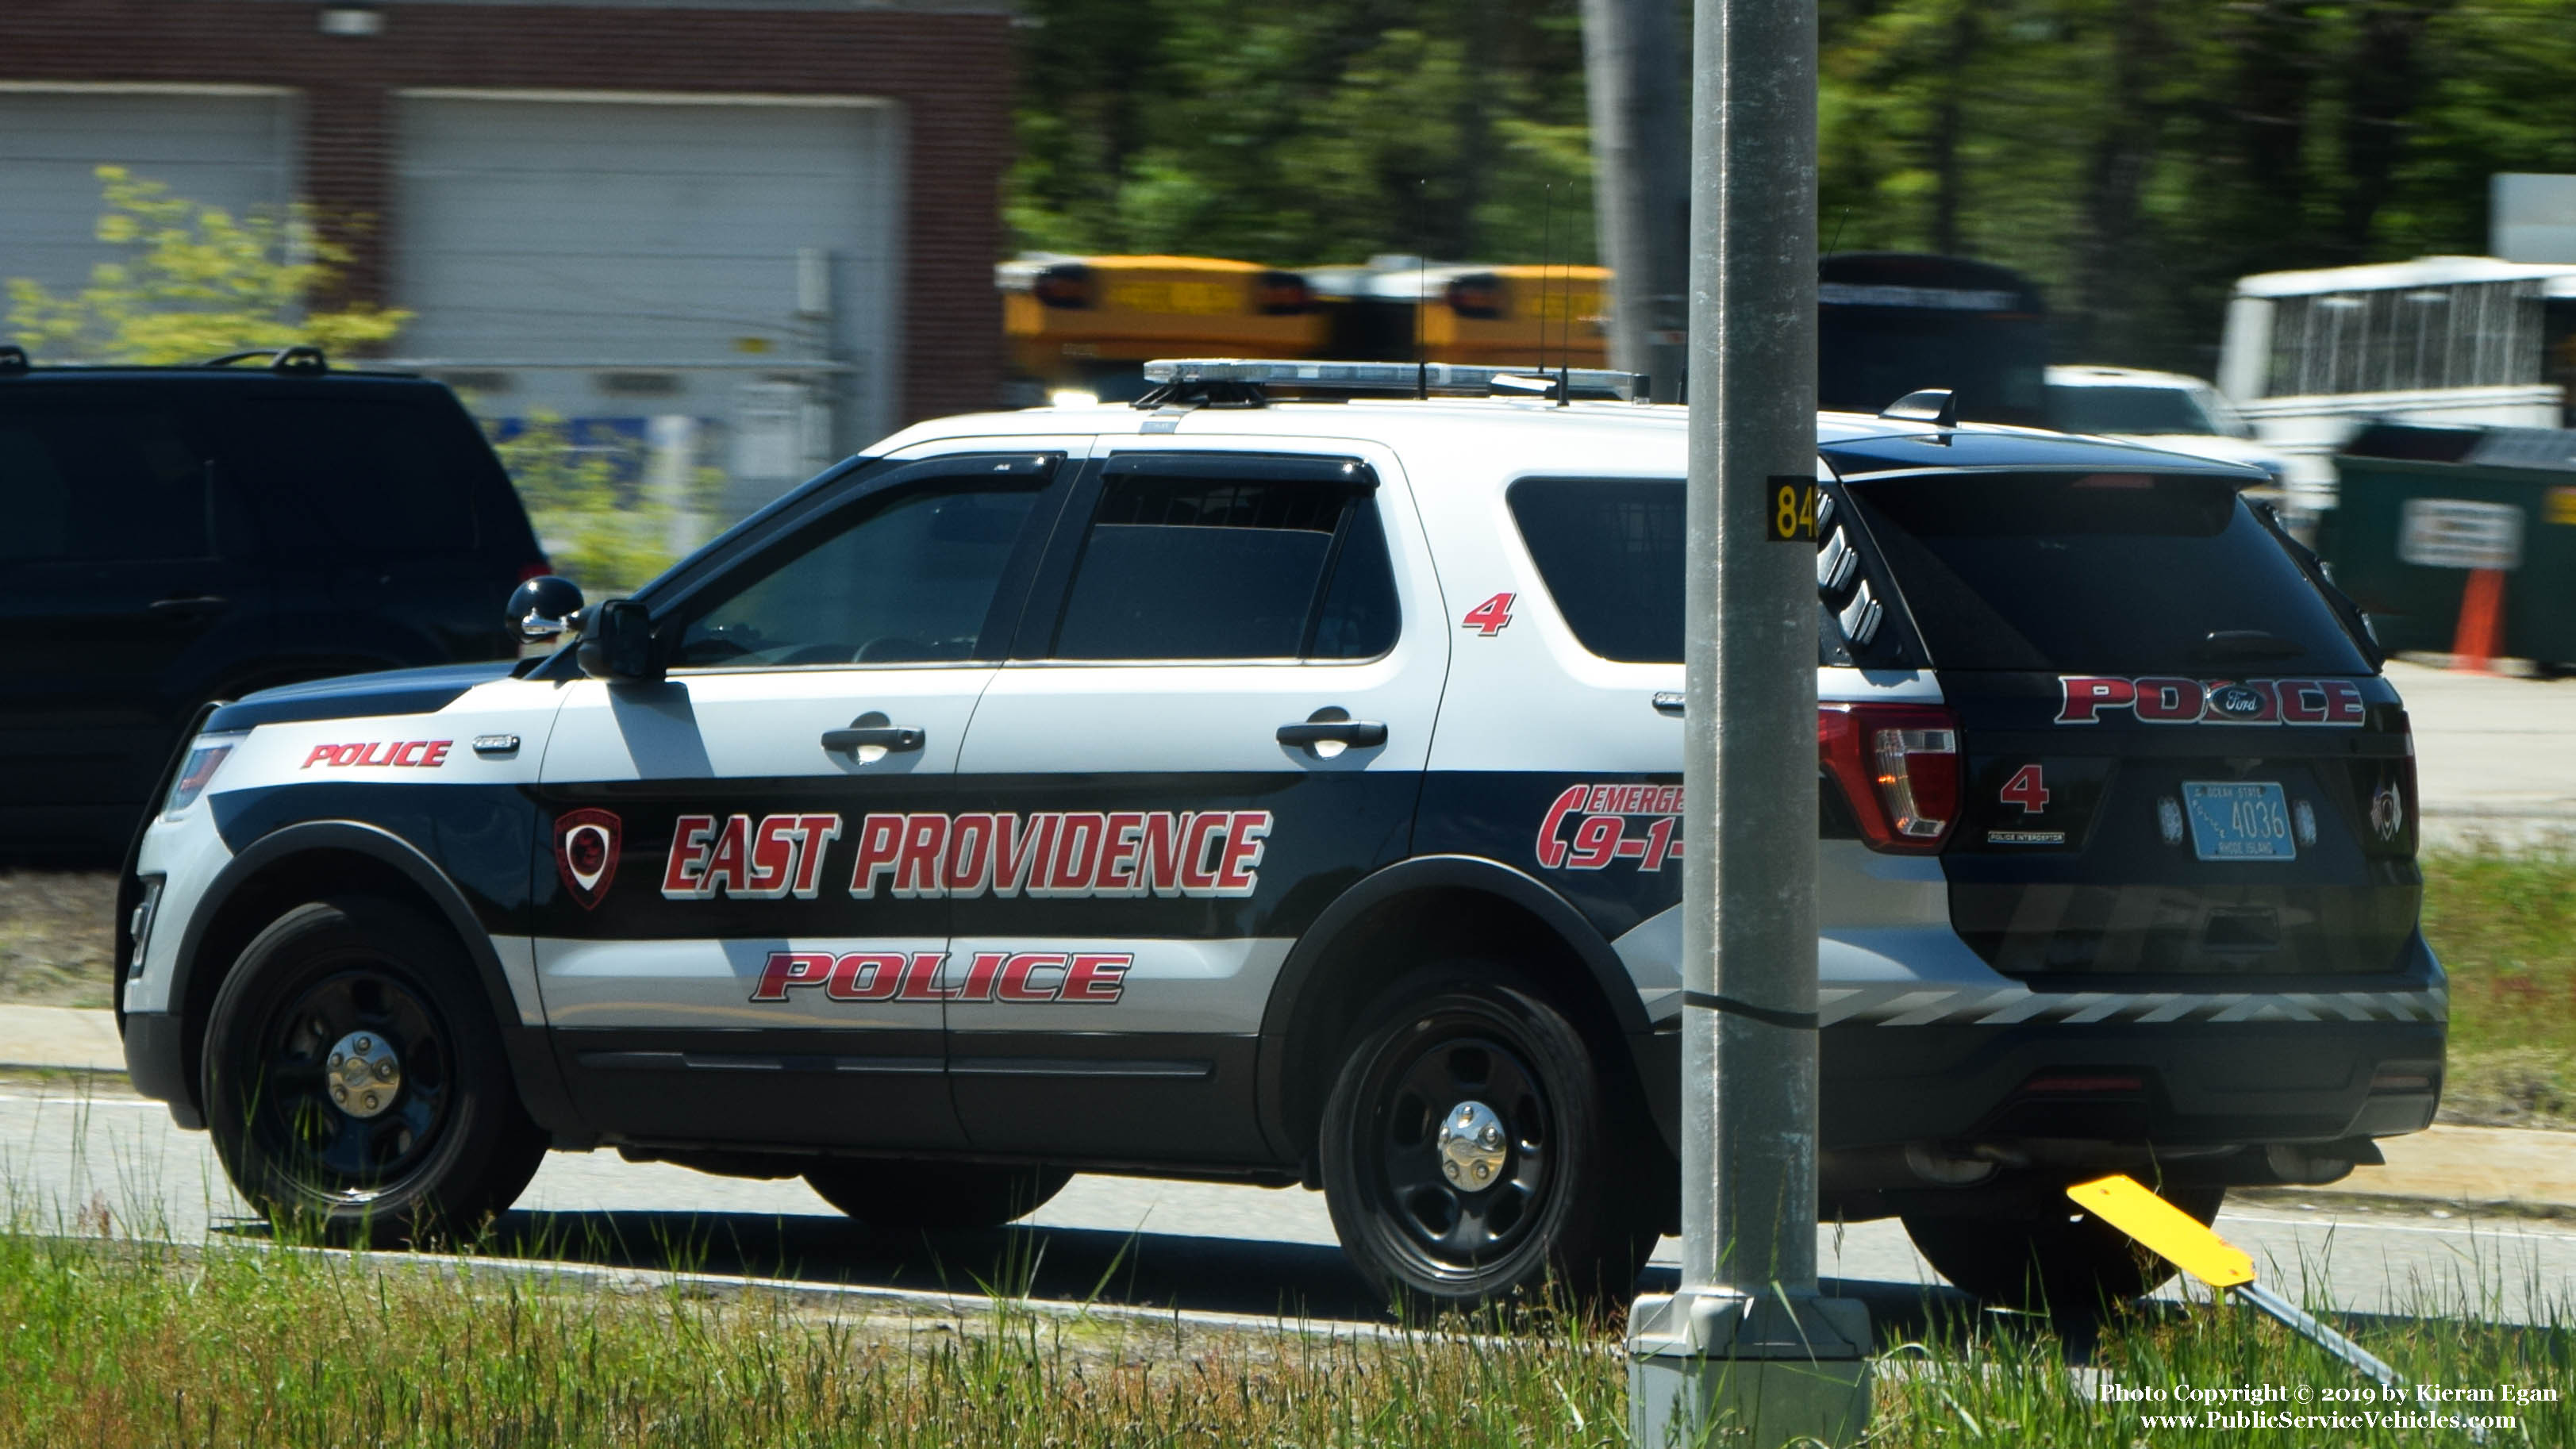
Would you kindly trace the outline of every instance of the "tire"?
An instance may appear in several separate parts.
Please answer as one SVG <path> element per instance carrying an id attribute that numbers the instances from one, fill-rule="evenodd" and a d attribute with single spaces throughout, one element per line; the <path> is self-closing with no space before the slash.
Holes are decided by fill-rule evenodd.
<path id="1" fill-rule="evenodd" d="M 1911 1239 L 1927 1261 L 1955 1286 L 1988 1302 L 2029 1310 L 2080 1313 L 2150 1293 L 2175 1275 L 2174 1267 L 2105 1222 L 2069 1209 L 2020 1217 L 1905 1215 L 1902 1220 Z M 2159 1195 L 2206 1225 L 2214 1219 L 2223 1203 L 2225 1187 L 2167 1187 Z"/>
<path id="2" fill-rule="evenodd" d="M 216 995 L 205 1041 L 203 1085 L 210 1133 L 231 1180 L 281 1231 L 309 1232 L 335 1242 L 420 1243 L 475 1232 L 514 1201 L 541 1163 L 548 1141 L 519 1104 L 497 1026 L 467 956 L 445 925 L 401 903 L 369 895 L 299 905 L 272 922 L 247 946 Z M 335 1081 L 330 1062 L 363 1037 L 369 1058 L 393 1053 L 390 1079 L 354 1063 Z M 365 1098 L 387 1079 L 392 1085 L 372 1107 Z M 333 1101 L 334 1088 L 349 1095 L 349 1109 Z"/>
<path id="3" fill-rule="evenodd" d="M 897 1159 L 833 1158 L 806 1169 L 805 1179 L 818 1195 L 848 1215 L 874 1228 L 905 1231 L 977 1230 L 998 1227 L 1028 1215 L 1054 1197 L 1072 1177 L 1070 1170 L 1048 1166 L 1014 1166 Z"/>
<path id="4" fill-rule="evenodd" d="M 1470 1307 L 1540 1292 L 1551 1277 L 1583 1302 L 1627 1293 L 1656 1236 L 1636 1208 L 1642 1157 L 1633 1147 L 1635 1125 L 1618 1120 L 1594 1054 L 1568 1017 L 1505 965 L 1457 962 L 1397 987 L 1366 1013 L 1324 1107 L 1319 1148 L 1328 1206 L 1345 1254 L 1371 1286 L 1400 1305 L 1433 1310 Z M 1438 1138 L 1464 1109 L 1470 1136 L 1448 1177 Z M 1489 1186 L 1472 1175 L 1480 1161 L 1492 1174 Z M 1474 1129 L 1478 1121 L 1496 1129 L 1493 1139 Z"/>

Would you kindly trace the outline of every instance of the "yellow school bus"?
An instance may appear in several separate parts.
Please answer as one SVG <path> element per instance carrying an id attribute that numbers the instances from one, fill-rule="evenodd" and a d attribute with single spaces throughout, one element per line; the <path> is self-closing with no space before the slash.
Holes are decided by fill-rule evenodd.
<path id="1" fill-rule="evenodd" d="M 1051 390 L 1087 391 L 1106 400 L 1132 398 L 1144 389 L 1137 364 L 1153 358 L 1181 356 L 1306 357 L 1318 354 L 1327 326 L 1305 279 L 1293 272 L 1222 258 L 1152 256 L 1028 257 L 1001 266 L 1005 331 L 1015 375 Z"/>
<path id="2" fill-rule="evenodd" d="M 1363 360 L 1400 361 L 1422 360 L 1486 365 L 1602 367 L 1605 363 L 1606 268 L 1585 266 L 1419 264 L 1414 258 L 1376 257 L 1364 266 L 1310 268 L 1304 275 L 1331 323 L 1326 355 Z"/>

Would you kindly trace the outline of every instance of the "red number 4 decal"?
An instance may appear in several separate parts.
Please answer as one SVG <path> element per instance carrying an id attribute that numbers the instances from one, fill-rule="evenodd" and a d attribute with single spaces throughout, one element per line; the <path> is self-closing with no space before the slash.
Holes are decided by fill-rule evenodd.
<path id="1" fill-rule="evenodd" d="M 1463 618 L 1462 627 L 1475 630 L 1483 637 L 1493 637 L 1511 621 L 1510 608 L 1517 595 L 1509 592 L 1496 594 L 1466 613 Z"/>
<path id="2" fill-rule="evenodd" d="M 2044 784 L 2042 767 L 2036 764 L 2022 766 L 2001 789 L 2000 798 L 2004 803 L 2019 805 L 2025 813 L 2041 812 L 2050 798 L 2050 793 Z"/>

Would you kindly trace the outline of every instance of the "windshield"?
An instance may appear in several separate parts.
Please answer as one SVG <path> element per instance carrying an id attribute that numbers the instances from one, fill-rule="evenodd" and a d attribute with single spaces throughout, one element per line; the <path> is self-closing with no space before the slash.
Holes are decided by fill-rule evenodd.
<path id="1" fill-rule="evenodd" d="M 2224 431 L 2187 388 L 2126 385 L 2052 385 L 2047 388 L 2051 424 L 2064 432 L 2109 435 L 2214 435 Z"/>
<path id="2" fill-rule="evenodd" d="M 1957 474 L 1856 483 L 1848 489 L 1893 573 L 1936 667 L 2083 673 L 2369 674 L 2371 670 L 2321 594 L 2223 479 L 2126 473 L 1993 475 Z"/>

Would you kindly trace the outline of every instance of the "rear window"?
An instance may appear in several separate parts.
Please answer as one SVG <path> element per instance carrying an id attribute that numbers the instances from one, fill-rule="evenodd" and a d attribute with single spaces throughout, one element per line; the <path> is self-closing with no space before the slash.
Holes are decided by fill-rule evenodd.
<path id="1" fill-rule="evenodd" d="M 1601 658 L 1623 662 L 1678 663 L 1682 660 L 1685 485 L 1679 480 L 1609 480 L 1532 478 L 1515 481 L 1507 495 L 1517 526 L 1561 615 L 1585 649 Z"/>
<path id="2" fill-rule="evenodd" d="M 2371 670 L 2322 597 L 2223 479 L 2126 474 L 1941 475 L 1847 485 L 1936 667 L 2055 672 L 2261 673 L 2284 668 L 2321 673 L 2368 674 Z"/>
<path id="3" fill-rule="evenodd" d="M 1054 654 L 1065 659 L 1349 659 L 1371 657 L 1393 647 L 1398 621 L 1391 567 L 1372 489 L 1343 478 L 1113 474 L 1106 482 L 1059 625 Z"/>
<path id="4" fill-rule="evenodd" d="M 404 402 L 327 398 L 261 398 L 244 401 L 236 410 L 235 461 L 252 490 L 275 497 L 305 519 L 316 521 L 324 537 L 299 542 L 391 553 L 463 553 L 477 546 L 473 491 L 487 485 L 499 465 L 464 415 Z"/>

